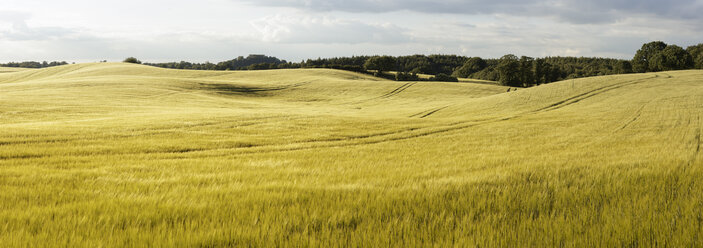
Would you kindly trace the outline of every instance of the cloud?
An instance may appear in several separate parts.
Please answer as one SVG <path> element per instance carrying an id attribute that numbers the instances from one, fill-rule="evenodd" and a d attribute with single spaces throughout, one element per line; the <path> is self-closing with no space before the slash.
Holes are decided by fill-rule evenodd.
<path id="1" fill-rule="evenodd" d="M 31 16 L 31 14 L 26 12 L 0 10 L 0 22 L 4 21 L 7 22 L 7 21 L 12 22 L 19 20 L 23 21 L 29 19 Z"/>
<path id="2" fill-rule="evenodd" d="M 562 21 L 579 24 L 594 23 L 609 23 L 617 21 L 632 15 L 649 15 L 672 19 L 690 19 L 703 20 L 703 0 L 671 0 L 667 1 L 653 0 L 592 0 L 588 1 L 580 0 L 507 0 L 503 1 L 489 0 L 446 0 L 442 1 L 430 0 L 259 0 L 255 1 L 245 0 L 248 4 L 265 6 L 288 7 L 317 11 L 336 11 L 358 13 L 380 13 L 406 10 L 416 12 L 474 15 L 479 14 L 504 14 L 531 17 L 552 17 Z"/>
<path id="3" fill-rule="evenodd" d="M 31 18 L 31 14 L 25 12 L 7 11 L 0 11 L 0 22 L 10 23 L 12 25 L 7 28 L 0 29 L 0 39 L 18 41 L 38 41 L 71 36 L 79 33 L 70 29 L 59 27 L 31 27 L 25 22 Z"/>
<path id="4" fill-rule="evenodd" d="M 299 15 L 276 15 L 263 18 L 250 22 L 260 32 L 262 41 L 280 43 L 320 43 L 333 44 L 337 43 L 346 44 L 373 43 L 400 43 L 409 41 L 409 37 L 404 34 L 405 29 L 391 24 L 368 24 L 360 21 L 352 20 L 347 20 L 324 16 L 318 17 Z"/>
<path id="5" fill-rule="evenodd" d="M 442 53 L 496 58 L 508 53 L 531 56 L 564 55 L 630 58 L 643 43 L 655 40 L 686 46 L 703 42 L 703 0 L 674 0 L 665 2 L 657 0 L 503 0 L 450 0 L 440 1 L 418 0 L 214 0 L 205 5 L 183 0 L 171 1 L 166 9 L 164 0 L 145 3 L 137 1 L 106 1 L 113 5 L 82 0 L 37 4 L 24 0 L 6 0 L 13 11 L 0 11 L 0 53 L 3 60 L 60 60 L 75 61 L 120 60 L 133 55 L 144 61 L 219 61 L 253 53 L 277 56 L 283 59 L 297 61 L 308 58 L 380 54 L 397 55 Z M 129 11 L 138 7 L 137 13 Z"/>

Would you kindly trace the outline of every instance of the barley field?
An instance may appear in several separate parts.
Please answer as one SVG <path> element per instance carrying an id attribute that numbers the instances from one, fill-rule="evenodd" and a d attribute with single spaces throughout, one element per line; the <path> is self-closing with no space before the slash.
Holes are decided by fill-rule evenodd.
<path id="1" fill-rule="evenodd" d="M 35 70 L 0 69 L 0 246 L 5 247 L 699 247 L 703 245 L 703 161 L 701 149 L 703 126 L 703 71 L 683 71 L 584 78 L 507 92 L 509 88 L 485 83 L 395 82 L 343 71 L 318 69 L 225 72 L 169 70 L 123 63 L 98 63 L 61 66 Z"/>

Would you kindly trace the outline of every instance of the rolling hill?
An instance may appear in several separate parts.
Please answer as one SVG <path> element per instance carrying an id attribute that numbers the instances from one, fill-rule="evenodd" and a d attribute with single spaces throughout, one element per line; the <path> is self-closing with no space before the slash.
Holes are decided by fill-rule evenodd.
<path id="1" fill-rule="evenodd" d="M 224 246 L 497 246 L 501 247 L 580 246 L 700 246 L 703 242 L 703 177 L 701 149 L 703 126 L 703 71 L 681 71 L 596 77 L 564 81 L 515 91 L 489 83 L 395 82 L 339 70 L 313 69 L 257 71 L 182 71 L 119 63 L 95 63 L 0 73 L 0 244 L 13 247 L 72 246 L 94 247 L 155 246 L 219 247 Z"/>
<path id="2" fill-rule="evenodd" d="M 27 68 L 9 67 L 0 67 L 0 73 L 18 72 L 19 71 L 32 70 Z"/>

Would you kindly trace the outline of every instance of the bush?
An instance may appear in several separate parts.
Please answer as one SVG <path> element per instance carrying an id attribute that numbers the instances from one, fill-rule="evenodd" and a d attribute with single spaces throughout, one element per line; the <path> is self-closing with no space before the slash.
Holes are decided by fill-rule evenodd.
<path id="1" fill-rule="evenodd" d="M 136 58 L 132 57 L 130 57 L 126 58 L 123 62 L 128 63 L 141 64 L 142 62 Z"/>
<path id="2" fill-rule="evenodd" d="M 458 81 L 457 77 L 455 77 L 442 73 L 440 73 L 435 76 L 430 78 L 430 81 L 434 81 L 451 82 L 458 82 Z"/>
<path id="3" fill-rule="evenodd" d="M 400 72 L 396 74 L 395 80 L 398 81 L 420 81 L 420 80 L 419 76 L 415 73 Z"/>

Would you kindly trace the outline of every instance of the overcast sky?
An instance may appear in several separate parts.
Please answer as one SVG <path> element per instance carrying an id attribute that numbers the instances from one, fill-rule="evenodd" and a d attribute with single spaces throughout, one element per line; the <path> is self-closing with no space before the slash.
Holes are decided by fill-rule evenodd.
<path id="1" fill-rule="evenodd" d="M 703 0 L 465 0 L 189 0 L 106 0 L 102 1 L 74 0 L 51 1 L 47 0 L 0 0 L 0 62 L 34 60 L 61 60 L 83 62 L 104 60 L 117 61 L 132 55 L 144 61 L 157 62 L 173 61 L 216 62 L 250 54 L 264 54 L 294 61 L 310 58 L 361 55 L 453 54 L 494 58 L 510 53 L 538 57 L 553 55 L 630 58 L 644 42 L 659 40 L 685 47 L 703 42 Z"/>

